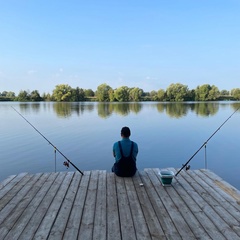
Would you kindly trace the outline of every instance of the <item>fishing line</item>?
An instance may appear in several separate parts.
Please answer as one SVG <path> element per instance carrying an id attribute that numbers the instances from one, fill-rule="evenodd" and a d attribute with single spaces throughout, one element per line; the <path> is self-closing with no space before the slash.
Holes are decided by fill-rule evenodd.
<path id="1" fill-rule="evenodd" d="M 69 163 L 70 164 L 78 171 L 83 175 L 84 175 L 82 171 L 74 164 L 64 155 L 61 151 L 46 138 L 37 128 L 33 125 L 20 113 L 12 106 L 11 106 L 14 110 L 15 111 L 31 126 L 36 131 L 52 146 L 53 146 L 53 147 L 55 150 L 56 151 L 62 155 L 67 161 L 66 160 L 63 164 L 67 167 L 69 167 Z"/>
<path id="2" fill-rule="evenodd" d="M 237 110 L 234 111 L 217 129 L 202 145 L 190 158 L 180 169 L 175 175 L 176 177 L 185 167 L 187 171 L 189 168 L 190 170 L 190 165 L 188 165 L 188 164 L 199 151 L 205 146 L 206 146 L 206 145 L 211 138 L 215 135 L 228 120 L 240 109 L 240 107 L 238 107 Z"/>

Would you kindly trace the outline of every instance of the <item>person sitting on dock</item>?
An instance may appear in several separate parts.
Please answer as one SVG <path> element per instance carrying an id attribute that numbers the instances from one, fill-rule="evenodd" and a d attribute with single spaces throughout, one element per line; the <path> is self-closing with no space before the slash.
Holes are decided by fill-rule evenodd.
<path id="1" fill-rule="evenodd" d="M 135 175 L 137 169 L 136 164 L 136 159 L 138 152 L 138 147 L 137 143 L 134 142 L 129 139 L 131 132 L 129 128 L 124 126 L 121 130 L 121 134 L 122 140 L 114 143 L 113 148 L 113 155 L 115 158 L 115 162 L 112 168 L 112 172 L 114 172 L 117 176 L 124 177 L 131 177 Z"/>

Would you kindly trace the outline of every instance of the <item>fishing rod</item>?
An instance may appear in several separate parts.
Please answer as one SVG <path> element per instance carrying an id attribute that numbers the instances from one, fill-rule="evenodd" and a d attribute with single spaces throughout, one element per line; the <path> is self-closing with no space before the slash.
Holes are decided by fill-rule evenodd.
<path id="1" fill-rule="evenodd" d="M 218 127 L 216 131 L 204 142 L 201 146 L 190 158 L 180 169 L 175 175 L 176 177 L 185 167 L 187 171 L 188 170 L 190 169 L 190 165 L 188 165 L 188 164 L 201 149 L 205 146 L 206 146 L 206 145 L 211 138 L 215 135 L 228 120 L 240 109 L 240 107 L 238 107 L 237 110 L 234 111 L 220 126 L 221 127 Z"/>
<path id="2" fill-rule="evenodd" d="M 54 147 L 54 150 L 61 154 L 67 161 L 66 160 L 63 164 L 67 167 L 69 167 L 69 163 L 70 164 L 78 171 L 83 175 L 84 175 L 82 171 L 74 164 L 60 151 L 57 147 L 52 144 L 53 143 L 49 141 L 38 129 L 34 126 L 20 113 L 12 106 L 11 106 L 14 110 L 15 111 L 29 124 L 33 129 L 34 127 L 34 130 L 38 132 L 50 145 Z"/>

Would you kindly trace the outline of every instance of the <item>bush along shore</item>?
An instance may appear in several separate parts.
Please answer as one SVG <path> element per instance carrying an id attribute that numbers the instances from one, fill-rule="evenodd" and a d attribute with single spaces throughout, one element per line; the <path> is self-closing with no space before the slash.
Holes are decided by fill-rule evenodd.
<path id="1" fill-rule="evenodd" d="M 170 84 L 166 90 L 162 89 L 146 92 L 142 89 L 138 87 L 134 87 L 130 88 L 126 86 L 122 86 L 114 89 L 105 82 L 97 87 L 96 91 L 89 89 L 84 89 L 79 87 L 73 88 L 67 84 L 62 84 L 56 85 L 52 93 L 43 93 L 41 96 L 38 90 L 28 91 L 30 90 L 21 90 L 17 95 L 11 91 L 4 91 L 0 92 L 0 101 L 31 101 L 35 102 L 40 101 L 60 101 L 69 102 L 88 101 L 111 102 L 126 102 L 149 101 L 170 101 L 174 102 L 191 101 L 207 101 L 240 100 L 240 88 L 235 88 L 229 91 L 227 90 L 220 90 L 214 85 L 205 84 L 198 86 L 194 89 L 190 90 L 187 85 L 184 85 L 180 83 L 176 83 Z"/>

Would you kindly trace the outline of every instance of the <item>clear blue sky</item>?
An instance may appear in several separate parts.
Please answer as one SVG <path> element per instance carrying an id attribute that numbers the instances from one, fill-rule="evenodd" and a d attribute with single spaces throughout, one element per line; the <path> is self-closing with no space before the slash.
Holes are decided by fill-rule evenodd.
<path id="1" fill-rule="evenodd" d="M 72 87 L 96 90 L 98 85 L 106 83 L 113 88 L 122 86 L 139 87 L 146 91 L 165 89 L 172 83 L 182 83 L 192 89 L 206 83 L 217 86 L 220 90 L 240 87 L 240 0 L 234 0 L 111 0 L 86 1 L 76 0 L 9 0 L 0 2 L 0 91 L 14 91 L 17 95 L 20 90 L 39 90 L 40 93 L 47 92 L 51 93 L 57 84 L 68 84 Z"/>

